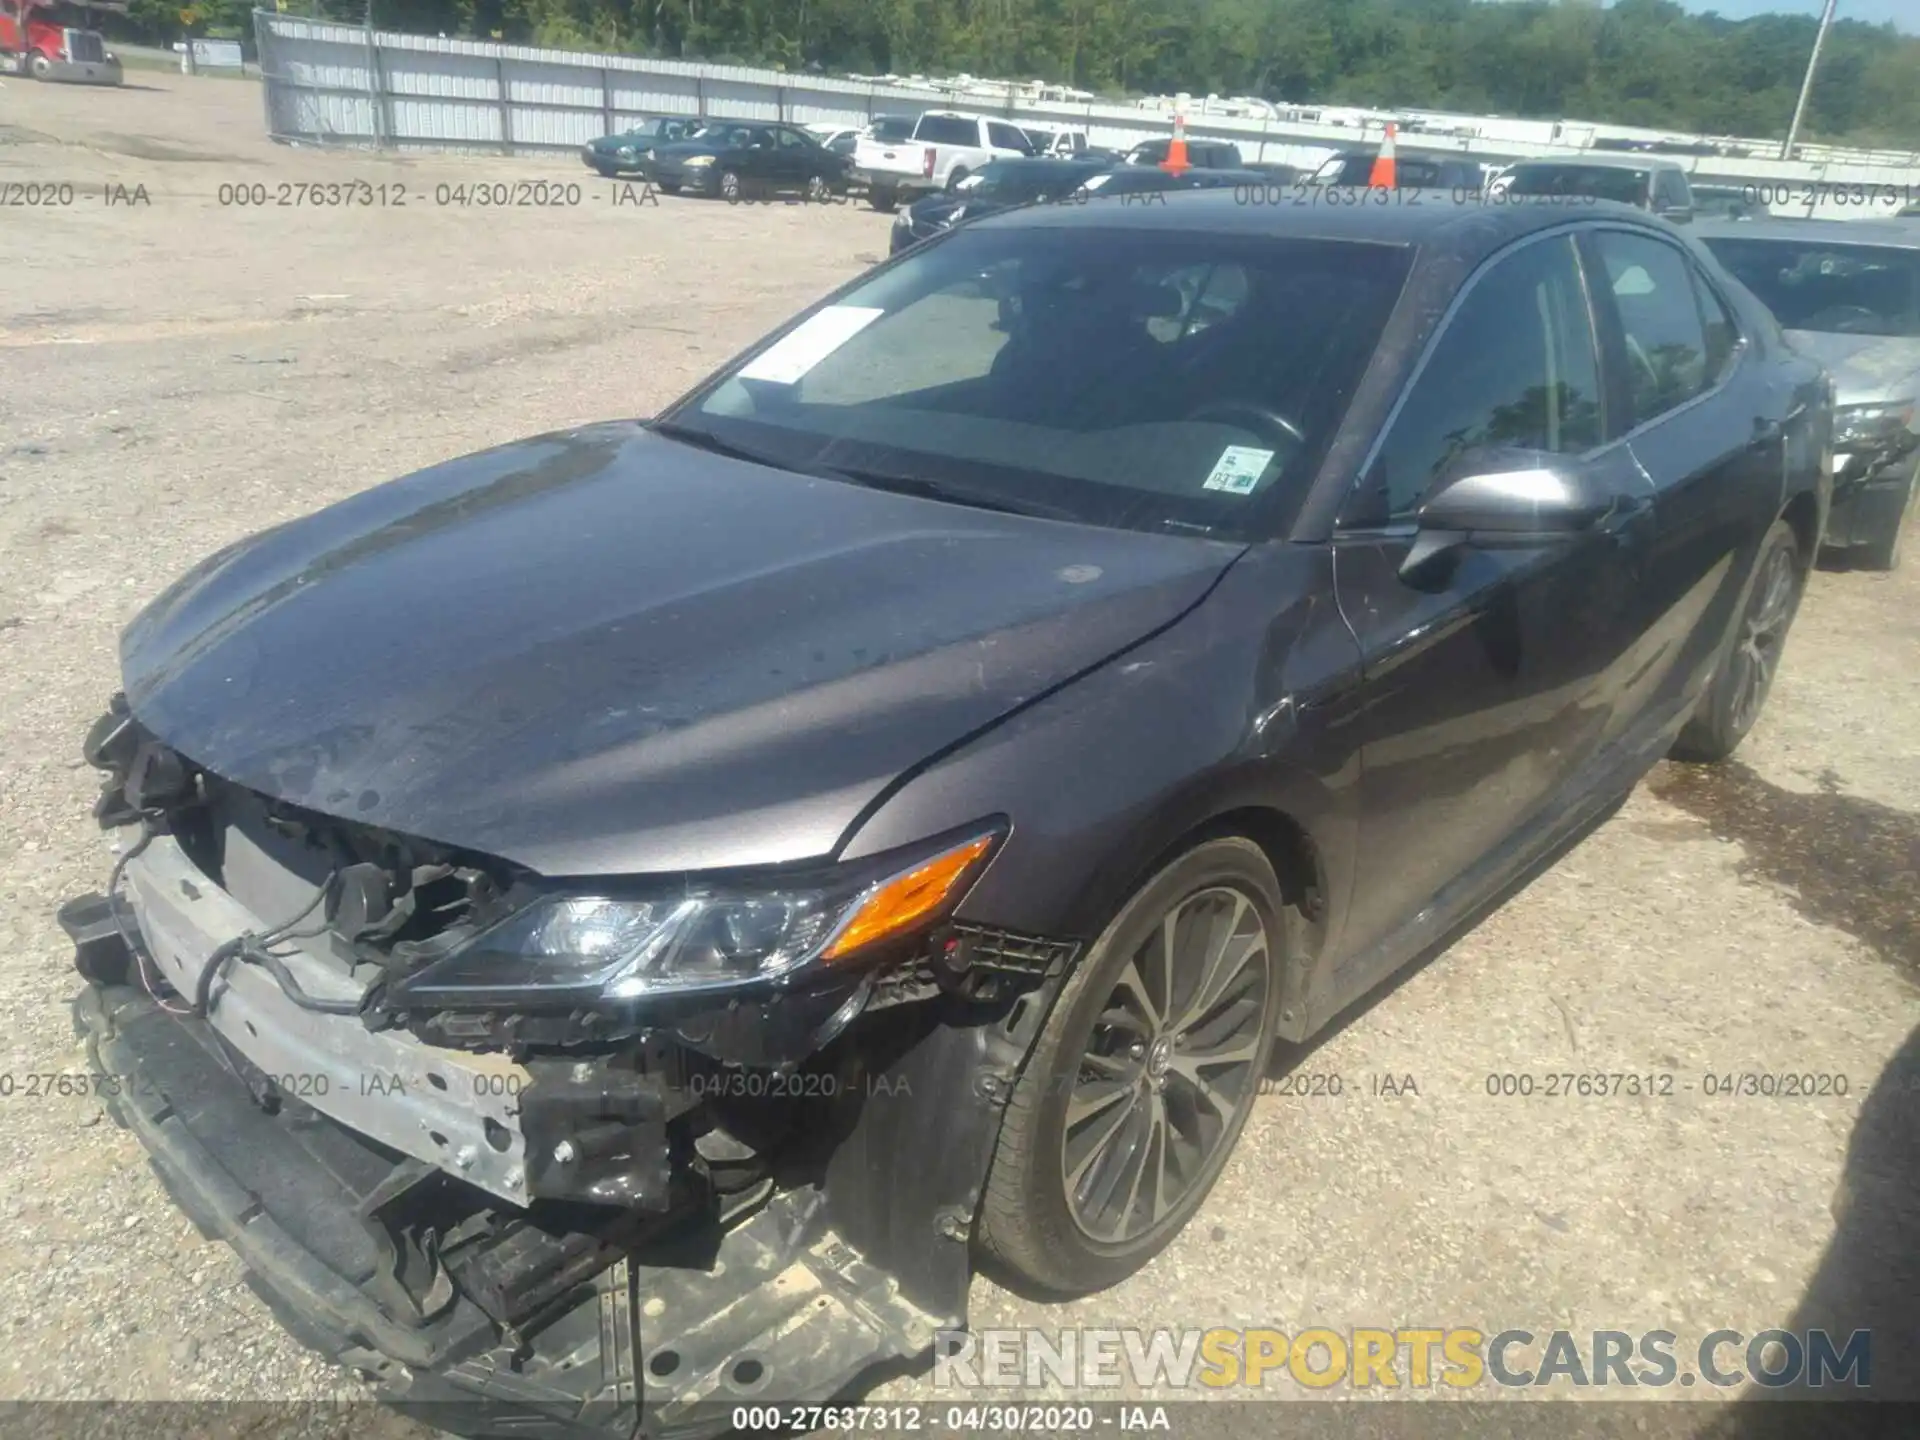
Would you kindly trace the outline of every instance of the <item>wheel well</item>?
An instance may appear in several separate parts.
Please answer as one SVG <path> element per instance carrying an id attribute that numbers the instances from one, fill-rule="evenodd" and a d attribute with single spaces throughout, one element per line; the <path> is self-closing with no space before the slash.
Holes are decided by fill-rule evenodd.
<path id="1" fill-rule="evenodd" d="M 1325 884 L 1317 850 L 1305 829 L 1290 814 L 1264 807 L 1248 807 L 1224 813 L 1189 831 L 1171 844 L 1147 868 L 1146 874 L 1153 874 L 1180 854 L 1209 839 L 1235 835 L 1252 841 L 1261 848 L 1273 869 L 1287 903 L 1299 909 L 1308 920 L 1319 920 L 1325 913 Z"/>
<path id="2" fill-rule="evenodd" d="M 1804 567 L 1811 564 L 1815 557 L 1818 517 L 1818 503 L 1813 493 L 1803 492 L 1793 497 L 1781 515 L 1794 530 Z"/>

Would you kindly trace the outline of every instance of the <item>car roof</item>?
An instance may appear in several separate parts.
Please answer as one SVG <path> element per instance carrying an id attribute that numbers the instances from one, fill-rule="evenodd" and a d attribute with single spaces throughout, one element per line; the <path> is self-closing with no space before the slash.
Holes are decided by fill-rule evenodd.
<path id="1" fill-rule="evenodd" d="M 1235 187 L 1169 191 L 1164 202 L 1151 205 L 1053 205 L 1013 210 L 980 220 L 982 226 L 1106 229 L 1156 229 L 1375 243 L 1446 250 L 1475 261 L 1528 234 L 1580 221 L 1604 220 L 1666 235 L 1673 231 L 1629 206 L 1599 200 L 1574 212 L 1555 203 L 1456 204 L 1452 190 L 1396 190 L 1396 203 L 1376 205 L 1297 204 L 1284 195 L 1271 204 L 1251 203 Z"/>
<path id="2" fill-rule="evenodd" d="M 1891 221 L 1802 219 L 1777 217 L 1738 221 L 1697 221 L 1694 228 L 1701 239 L 1730 238 L 1833 245 L 1863 245 L 1920 250 L 1920 227 Z"/>
<path id="3" fill-rule="evenodd" d="M 1637 171 L 1670 170 L 1686 174 L 1686 167 L 1670 157 L 1639 153 L 1597 152 L 1583 152 L 1579 155 L 1530 157 L 1513 163 L 1510 169 L 1541 166 L 1588 167 Z"/>

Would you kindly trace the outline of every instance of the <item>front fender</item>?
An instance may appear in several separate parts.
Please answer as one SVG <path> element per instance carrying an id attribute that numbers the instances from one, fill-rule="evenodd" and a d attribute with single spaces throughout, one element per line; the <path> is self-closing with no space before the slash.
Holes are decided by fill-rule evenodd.
<path id="1" fill-rule="evenodd" d="M 1334 953 L 1352 879 L 1357 827 L 1355 792 L 1360 763 L 1345 718 L 1358 677 L 1359 649 L 1334 605 L 1325 552 L 1319 547 L 1275 545 L 1256 549 L 1234 566 L 1208 598 L 1177 624 L 906 780 L 865 819 L 842 850 L 846 859 L 871 854 L 985 814 L 1007 814 L 1014 822 L 1005 846 L 959 908 L 960 920 L 1063 939 L 1093 938 L 1171 848 L 1221 818 L 1251 811 L 1255 829 L 1301 836 L 1313 875 L 1282 874 L 1299 891 L 1317 891 L 1307 910 L 1322 940 L 1314 966 Z"/>

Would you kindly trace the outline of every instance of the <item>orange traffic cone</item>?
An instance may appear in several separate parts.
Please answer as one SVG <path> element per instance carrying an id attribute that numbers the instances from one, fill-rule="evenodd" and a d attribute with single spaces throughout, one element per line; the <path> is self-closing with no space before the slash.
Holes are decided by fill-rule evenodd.
<path id="1" fill-rule="evenodd" d="M 1191 166 L 1188 156 L 1183 113 L 1176 112 L 1174 118 L 1174 131 L 1166 157 L 1160 167 L 1177 176 Z"/>
<path id="2" fill-rule="evenodd" d="M 1396 142 L 1397 126 L 1392 122 L 1388 122 L 1385 129 L 1385 135 L 1373 165 L 1368 183 L 1370 188 L 1397 189 Z"/>

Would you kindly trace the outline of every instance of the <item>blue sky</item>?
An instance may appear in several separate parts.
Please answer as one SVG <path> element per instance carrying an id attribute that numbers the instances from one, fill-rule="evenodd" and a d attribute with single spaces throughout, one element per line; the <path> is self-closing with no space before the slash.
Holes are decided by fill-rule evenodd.
<path id="1" fill-rule="evenodd" d="M 1871 23 L 1896 22 L 1902 30 L 1911 33 L 1920 33 L 1920 5 L 1914 0 L 1840 0 L 1835 18 L 1860 20 Z M 1686 9 L 1696 12 L 1715 11 L 1731 20 L 1769 12 L 1804 14 L 1818 17 L 1825 0 L 1680 0 Z"/>

